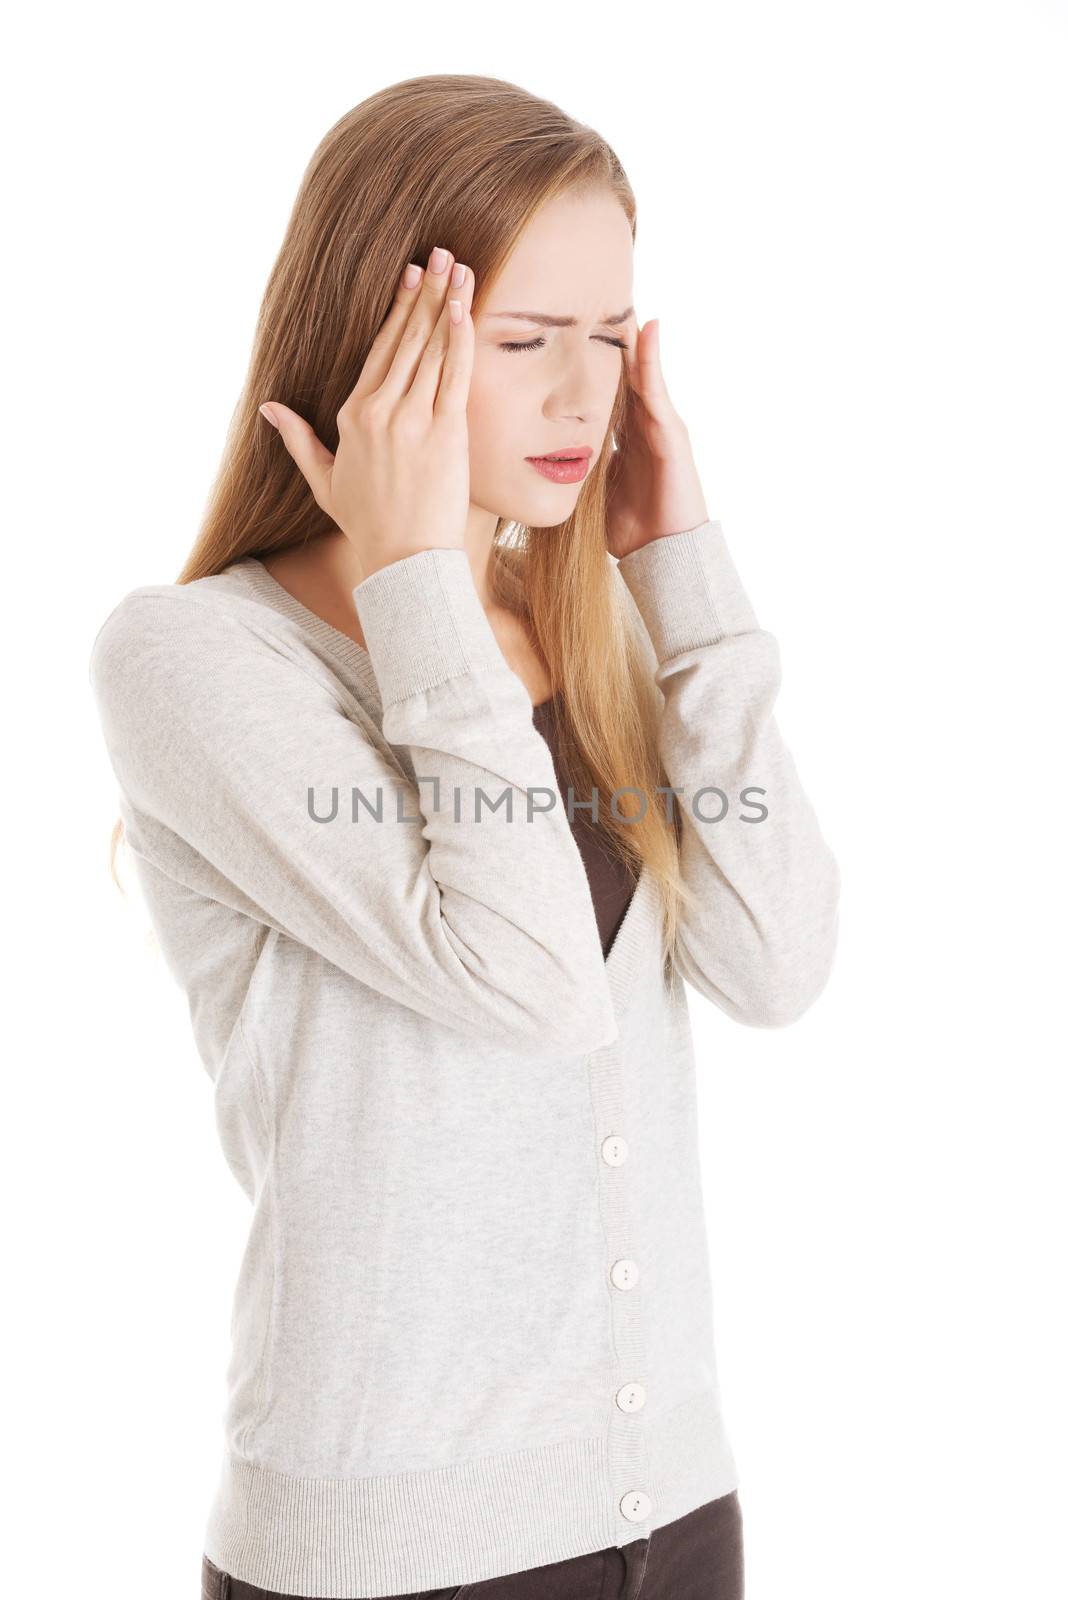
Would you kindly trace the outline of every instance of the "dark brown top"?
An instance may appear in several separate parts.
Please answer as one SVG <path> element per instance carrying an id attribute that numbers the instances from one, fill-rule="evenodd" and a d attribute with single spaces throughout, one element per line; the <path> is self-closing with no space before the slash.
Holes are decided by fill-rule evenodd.
<path id="1" fill-rule="evenodd" d="M 597 919 L 603 954 L 606 958 L 629 904 L 636 883 L 627 867 L 609 848 L 609 836 L 602 825 L 593 823 L 589 810 L 576 809 L 570 824 L 585 866 Z M 559 695 L 532 708 L 534 725 L 545 740 L 552 754 L 562 803 L 566 806 L 569 779 L 564 769 L 558 741 L 557 716 Z"/>

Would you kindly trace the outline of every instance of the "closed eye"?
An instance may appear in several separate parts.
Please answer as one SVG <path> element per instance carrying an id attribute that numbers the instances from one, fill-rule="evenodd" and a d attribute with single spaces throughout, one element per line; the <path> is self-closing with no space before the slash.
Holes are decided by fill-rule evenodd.
<path id="1" fill-rule="evenodd" d="M 547 341 L 541 336 L 529 342 L 506 342 L 501 344 L 500 349 L 508 351 L 532 350 L 542 348 Z M 626 341 L 605 336 L 593 336 L 614 347 L 625 350 L 627 348 Z"/>

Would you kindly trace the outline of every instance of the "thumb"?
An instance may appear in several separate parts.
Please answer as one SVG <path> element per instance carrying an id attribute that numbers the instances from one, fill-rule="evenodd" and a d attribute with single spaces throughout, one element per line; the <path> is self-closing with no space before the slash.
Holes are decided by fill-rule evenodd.
<path id="1" fill-rule="evenodd" d="M 309 423 L 288 407 L 275 400 L 259 407 L 261 414 L 279 431 L 286 448 L 308 483 L 319 506 L 329 514 L 330 476 L 336 458 L 321 442 Z"/>

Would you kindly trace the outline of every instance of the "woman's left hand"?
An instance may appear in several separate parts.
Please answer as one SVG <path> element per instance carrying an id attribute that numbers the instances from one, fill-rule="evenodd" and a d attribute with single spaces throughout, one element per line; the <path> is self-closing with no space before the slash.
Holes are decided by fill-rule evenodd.
<path id="1" fill-rule="evenodd" d="M 619 560 L 656 538 L 695 527 L 709 519 L 686 428 L 668 397 L 660 362 L 658 319 L 645 322 L 633 347 L 628 341 L 624 356 L 629 383 L 623 445 L 615 451 L 607 475 L 607 547 Z"/>

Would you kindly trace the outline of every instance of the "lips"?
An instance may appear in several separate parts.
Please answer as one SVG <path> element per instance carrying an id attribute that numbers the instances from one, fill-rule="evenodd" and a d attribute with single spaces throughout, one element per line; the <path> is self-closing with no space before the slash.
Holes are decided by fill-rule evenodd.
<path id="1" fill-rule="evenodd" d="M 593 455 L 592 446 L 574 446 L 537 456 L 531 456 L 526 459 L 533 461 L 562 461 L 583 459 L 587 460 Z"/>
<path id="2" fill-rule="evenodd" d="M 526 458 L 533 469 L 546 479 L 558 483 L 574 483 L 583 479 L 589 470 L 591 451 L 587 449 L 573 455 L 561 457 L 555 453 L 553 457 L 530 457 Z"/>

